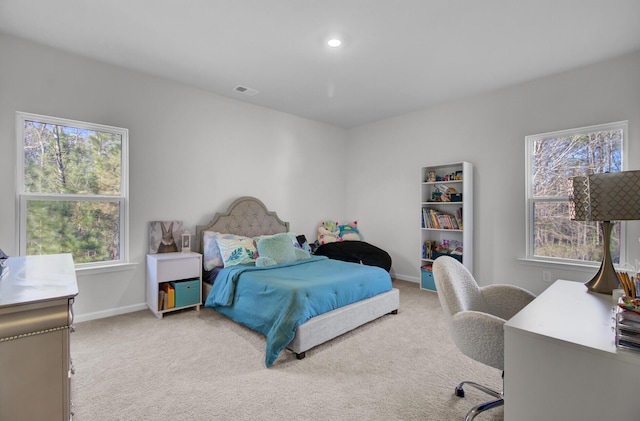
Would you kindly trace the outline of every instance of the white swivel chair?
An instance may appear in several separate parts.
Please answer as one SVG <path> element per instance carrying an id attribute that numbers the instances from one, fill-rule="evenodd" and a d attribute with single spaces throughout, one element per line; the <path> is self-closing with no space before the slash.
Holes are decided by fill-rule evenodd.
<path id="1" fill-rule="evenodd" d="M 504 337 L 503 324 L 535 298 L 533 294 L 517 286 L 502 284 L 495 284 L 479 287 L 472 275 L 460 262 L 450 256 L 442 256 L 435 260 L 433 266 L 433 274 L 440 302 L 454 342 L 462 353 L 475 360 L 504 371 Z M 464 385 L 472 386 L 492 396 L 497 399 L 476 406 L 467 413 L 465 421 L 473 420 L 479 413 L 504 404 L 503 394 L 471 381 L 463 381 L 455 389 L 456 396 L 464 397 Z"/>

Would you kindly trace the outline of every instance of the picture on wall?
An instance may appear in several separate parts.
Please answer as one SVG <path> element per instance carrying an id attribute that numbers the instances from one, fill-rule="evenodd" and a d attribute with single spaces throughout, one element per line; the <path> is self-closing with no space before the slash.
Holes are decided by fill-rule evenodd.
<path id="1" fill-rule="evenodd" d="M 180 251 L 181 247 L 181 236 L 183 232 L 183 221 L 152 221 L 149 225 L 149 254 L 176 252 Z"/>

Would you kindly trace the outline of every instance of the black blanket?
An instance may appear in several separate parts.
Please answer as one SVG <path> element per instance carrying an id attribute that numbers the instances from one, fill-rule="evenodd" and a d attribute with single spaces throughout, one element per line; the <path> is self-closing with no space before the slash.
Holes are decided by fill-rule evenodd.
<path id="1" fill-rule="evenodd" d="M 368 243 L 361 241 L 343 241 L 324 244 L 317 247 L 314 254 L 328 257 L 333 259 L 357 263 L 384 268 L 385 270 L 390 271 L 392 260 L 389 254 L 385 251 Z"/>

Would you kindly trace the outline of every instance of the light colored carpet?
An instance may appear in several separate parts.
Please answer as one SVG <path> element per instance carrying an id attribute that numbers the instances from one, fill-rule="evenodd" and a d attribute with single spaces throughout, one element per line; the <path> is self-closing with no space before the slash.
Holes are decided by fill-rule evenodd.
<path id="1" fill-rule="evenodd" d="M 388 315 L 308 351 L 305 359 L 299 361 L 291 351 L 284 351 L 270 369 L 264 367 L 265 338 L 206 308 L 171 313 L 159 321 L 148 310 L 79 324 L 71 337 L 71 351 L 75 372 L 72 381 L 72 401 L 75 421 L 122 420 L 462 420 L 468 409 L 490 397 L 468 387 L 465 398 L 454 397 L 453 389 L 460 380 L 472 380 L 500 390 L 502 384 L 500 371 L 480 364 L 461 354 L 451 340 L 435 293 L 420 291 L 417 284 L 395 280 L 393 285 L 400 290 L 400 309 L 398 315 Z M 476 420 L 503 420 L 503 408 L 480 415 Z"/>

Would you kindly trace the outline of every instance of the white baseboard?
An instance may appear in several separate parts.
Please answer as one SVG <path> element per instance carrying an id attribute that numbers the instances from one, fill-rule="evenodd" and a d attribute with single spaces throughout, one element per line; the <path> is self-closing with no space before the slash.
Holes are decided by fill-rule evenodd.
<path id="1" fill-rule="evenodd" d="M 392 278 L 405 281 L 416 283 L 420 284 L 420 279 L 412 276 L 403 275 L 394 273 L 394 274 L 391 275 Z"/>
<path id="2" fill-rule="evenodd" d="M 146 303 L 142 303 L 129 306 L 110 309 L 97 312 L 81 314 L 77 314 L 73 317 L 75 322 L 81 322 L 98 319 L 119 315 L 143 310 L 147 309 Z"/>

